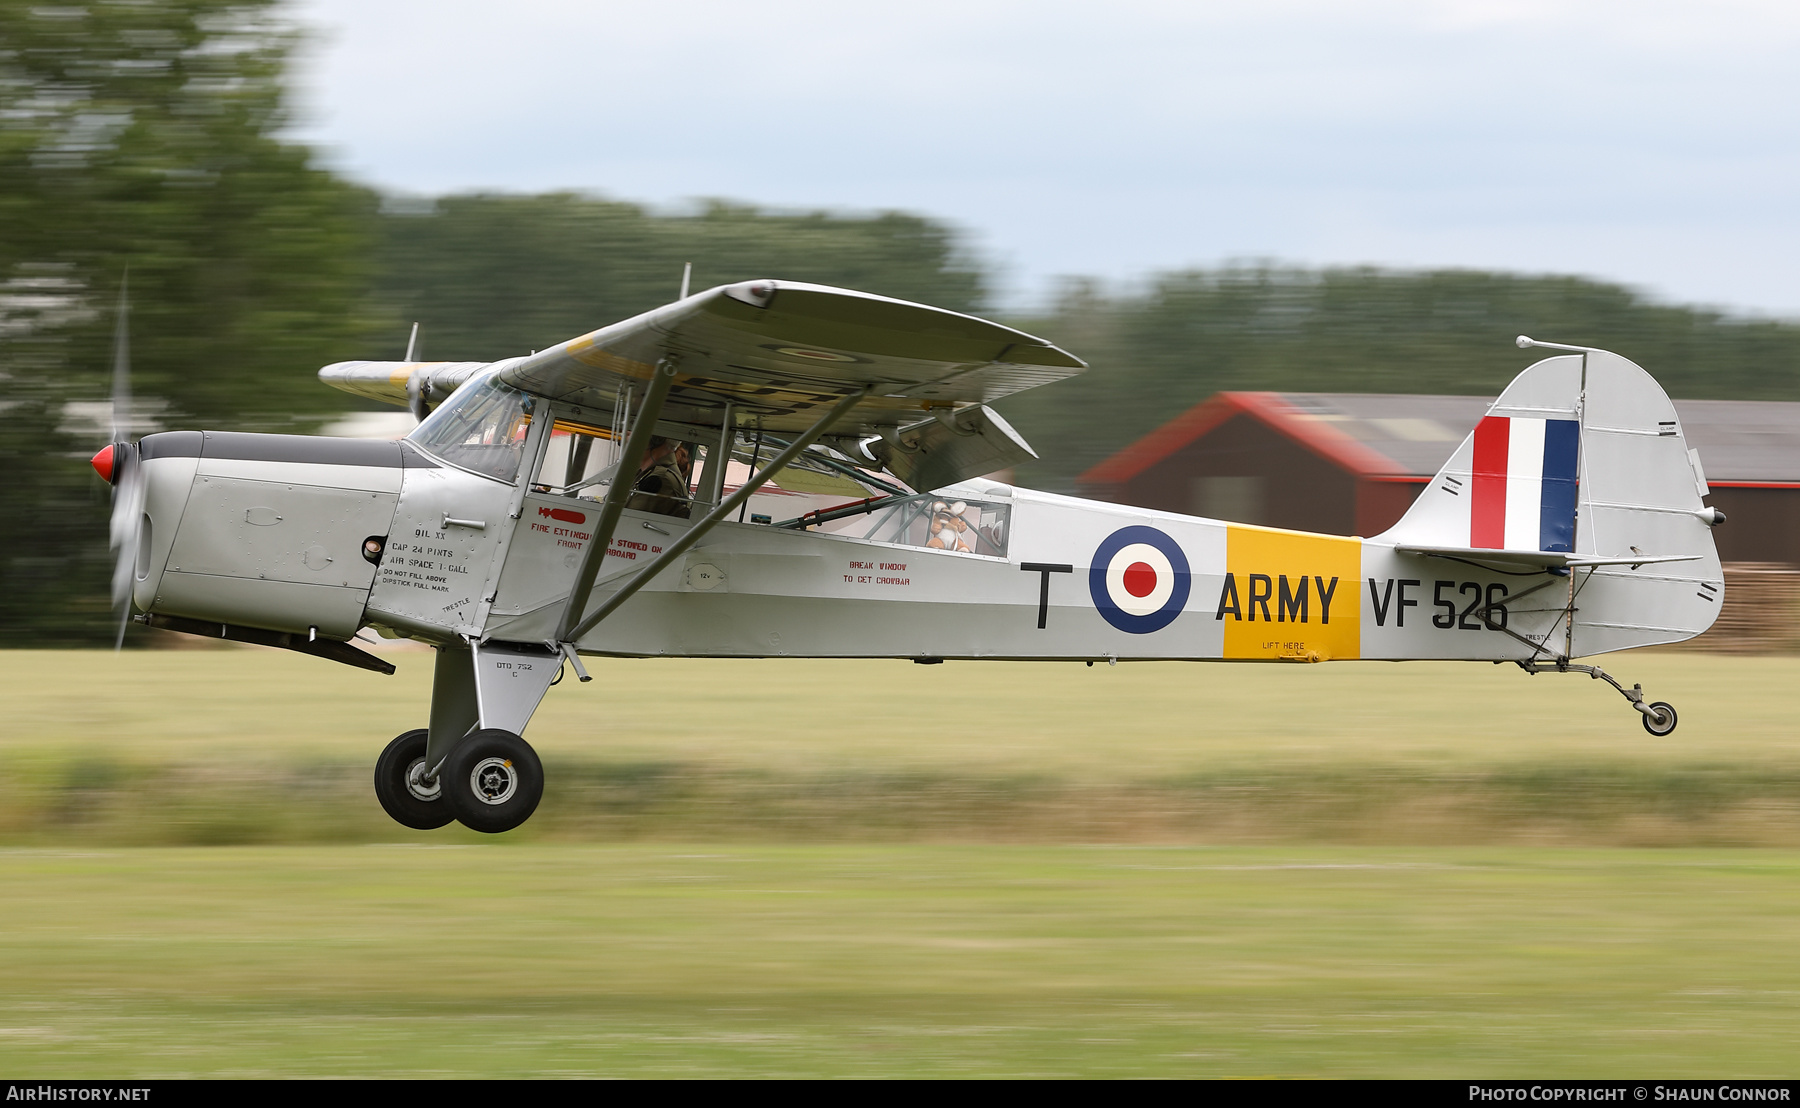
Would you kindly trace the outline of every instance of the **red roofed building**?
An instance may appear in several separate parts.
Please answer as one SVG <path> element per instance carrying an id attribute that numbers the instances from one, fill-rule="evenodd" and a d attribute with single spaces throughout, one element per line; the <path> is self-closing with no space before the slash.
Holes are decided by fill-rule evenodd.
<path id="1" fill-rule="evenodd" d="M 1491 398 L 1460 396 L 1244 392 L 1223 392 L 1190 409 L 1089 470 L 1077 480 L 1085 496 L 1121 503 L 1240 522 L 1343 535 L 1376 536 L 1397 521 L 1491 405 Z M 1698 450 L 1713 492 L 1707 501 L 1725 512 L 1730 520 L 1714 534 L 1724 561 L 1800 564 L 1800 403 L 1676 400 L 1687 443 Z"/>

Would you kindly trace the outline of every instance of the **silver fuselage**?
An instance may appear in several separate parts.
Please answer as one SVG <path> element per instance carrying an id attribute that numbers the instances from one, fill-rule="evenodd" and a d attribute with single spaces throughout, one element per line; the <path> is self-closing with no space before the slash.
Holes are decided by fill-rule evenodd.
<path id="1" fill-rule="evenodd" d="M 1712 623 L 1721 576 L 1716 555 L 1672 567 L 1615 567 L 1536 577 L 1396 552 L 1392 542 L 1275 530 L 1047 494 L 978 479 L 936 494 L 1004 511 L 1004 555 L 930 549 L 917 543 L 738 522 L 723 522 L 575 645 L 582 653 L 634 656 L 983 658 L 1105 660 L 1525 659 L 1545 654 L 1573 656 L 1692 637 Z M 347 640 L 361 627 L 429 641 L 552 642 L 600 505 L 591 499 L 538 493 L 528 480 L 504 482 L 444 463 L 410 443 L 179 431 L 144 439 L 146 502 L 133 599 L 148 613 Z M 627 510 L 588 604 L 590 610 L 694 524 L 687 520 Z M 1581 618 L 1568 628 L 1569 592 L 1579 589 Z M 1498 604 L 1509 635 L 1480 618 Z M 377 563 L 362 554 L 370 537 L 385 545 Z M 1533 586 L 1531 600 L 1508 607 L 1506 598 Z"/>

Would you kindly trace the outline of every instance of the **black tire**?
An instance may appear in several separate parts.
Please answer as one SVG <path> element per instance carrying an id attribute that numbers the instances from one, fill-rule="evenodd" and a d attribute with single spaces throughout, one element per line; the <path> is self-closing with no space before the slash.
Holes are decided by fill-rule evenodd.
<path id="1" fill-rule="evenodd" d="M 1655 736 L 1665 736 L 1673 732 L 1676 728 L 1678 720 L 1675 709 L 1666 702 L 1653 702 L 1648 706 L 1656 716 L 1645 714 L 1641 717 L 1645 730 Z"/>
<path id="2" fill-rule="evenodd" d="M 441 798 L 441 786 L 436 790 L 424 790 L 408 781 L 415 767 L 423 763 L 427 748 L 428 730 L 418 729 L 401 734 L 387 746 L 379 757 L 375 768 L 374 781 L 376 795 L 384 810 L 397 822 L 409 828 L 429 830 L 444 826 L 456 818 L 455 814 Z"/>
<path id="3" fill-rule="evenodd" d="M 484 729 L 472 732 L 453 748 L 439 773 L 440 786 L 455 817 L 470 829 L 485 833 L 501 833 L 518 827 L 530 817 L 541 799 L 545 776 L 537 754 L 520 736 L 504 730 Z"/>

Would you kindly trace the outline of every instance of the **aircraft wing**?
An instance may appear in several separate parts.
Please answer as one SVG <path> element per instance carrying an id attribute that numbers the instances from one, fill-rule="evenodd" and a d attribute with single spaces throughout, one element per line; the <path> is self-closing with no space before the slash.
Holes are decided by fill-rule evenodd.
<path id="1" fill-rule="evenodd" d="M 673 359 L 677 375 L 661 417 L 668 422 L 717 427 L 727 404 L 734 406 L 740 426 L 753 422 L 774 433 L 801 431 L 840 398 L 868 387 L 871 393 L 839 422 L 837 435 L 875 434 L 915 423 L 932 413 L 979 404 L 1080 373 L 1086 364 L 1046 340 L 981 319 L 928 306 L 826 286 L 758 279 L 714 288 L 505 364 L 498 379 L 533 394 L 611 412 L 621 387 L 643 388 L 661 358 Z M 413 374 L 437 375 L 437 366 L 396 363 L 343 363 L 321 371 L 321 377 L 337 387 L 402 403 Z M 433 380 L 430 395 L 441 398 L 445 389 Z"/>
<path id="2" fill-rule="evenodd" d="M 646 382 L 659 358 L 673 358 L 677 377 L 664 410 L 664 420 L 716 426 L 727 403 L 772 431 L 801 431 L 844 395 L 873 385 L 873 393 L 845 417 L 839 428 L 875 431 L 917 421 L 921 412 L 979 404 L 1081 372 L 1085 363 L 1042 339 L 983 320 L 926 306 L 825 286 L 762 280 L 715 288 L 540 352 L 500 372 L 503 381 L 530 393 L 610 410 L 618 387 Z"/>

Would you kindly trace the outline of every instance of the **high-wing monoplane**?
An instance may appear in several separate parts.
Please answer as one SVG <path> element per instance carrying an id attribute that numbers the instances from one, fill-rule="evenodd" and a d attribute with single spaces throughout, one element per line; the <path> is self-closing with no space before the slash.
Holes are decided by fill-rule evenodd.
<path id="1" fill-rule="evenodd" d="M 543 791 L 544 769 L 522 734 L 548 688 L 567 668 L 589 681 L 582 656 L 1005 659 L 1097 663 L 1157 659 L 1315 662 L 1344 659 L 1470 659 L 1602 677 L 1621 692 L 1655 735 L 1674 730 L 1676 710 L 1574 658 L 1691 638 L 1711 626 L 1724 595 L 1704 477 L 1665 392 L 1638 365 L 1605 350 L 1519 341 L 1557 351 L 1522 371 L 1395 527 L 1373 539 L 1299 533 L 1039 493 L 986 477 L 1036 456 L 989 403 L 1082 371 L 1078 358 L 1035 336 L 969 316 L 836 288 L 762 279 L 714 288 L 524 357 L 487 362 L 348 362 L 321 369 L 326 384 L 412 409 L 420 424 L 401 442 L 202 431 L 165 431 L 103 448 L 94 466 L 114 484 L 121 589 L 146 625 L 291 649 L 385 673 L 393 666 L 352 644 L 367 630 L 436 647 L 428 725 L 394 738 L 376 762 L 375 791 L 392 818 L 409 827 L 507 831 L 529 818 Z"/>

